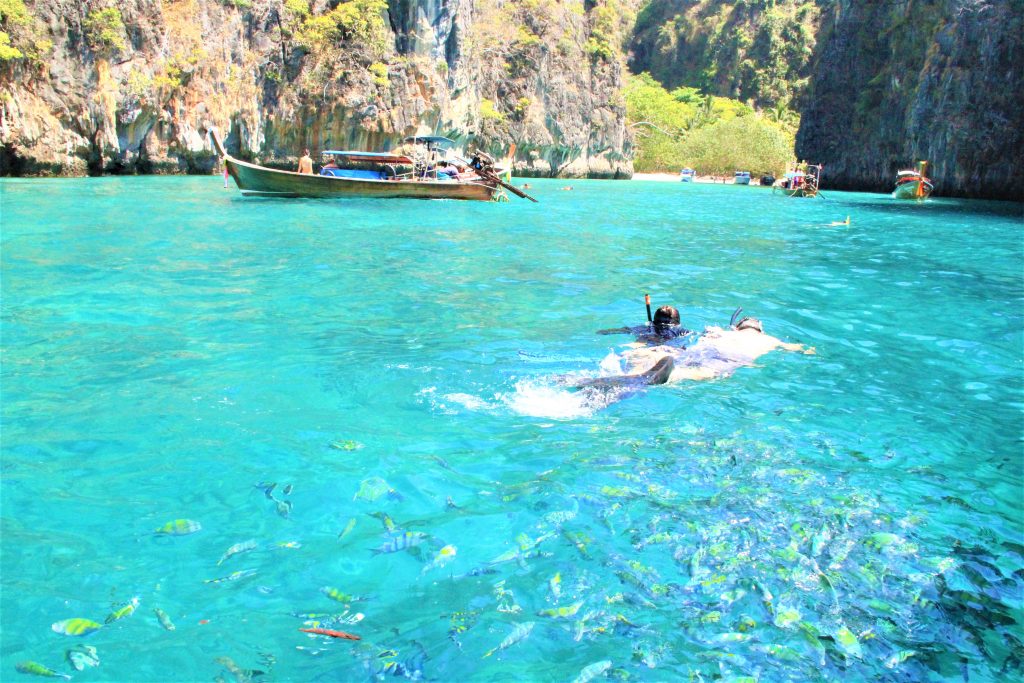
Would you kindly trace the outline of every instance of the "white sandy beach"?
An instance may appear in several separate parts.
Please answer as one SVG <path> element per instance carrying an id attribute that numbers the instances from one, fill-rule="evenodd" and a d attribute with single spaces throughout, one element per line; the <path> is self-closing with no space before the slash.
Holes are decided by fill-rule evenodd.
<path id="1" fill-rule="evenodd" d="M 671 173 L 633 173 L 632 180 L 664 182 L 680 182 L 680 175 Z M 692 181 L 697 183 L 722 184 L 734 184 L 733 178 L 722 179 L 711 176 L 698 176 Z"/>

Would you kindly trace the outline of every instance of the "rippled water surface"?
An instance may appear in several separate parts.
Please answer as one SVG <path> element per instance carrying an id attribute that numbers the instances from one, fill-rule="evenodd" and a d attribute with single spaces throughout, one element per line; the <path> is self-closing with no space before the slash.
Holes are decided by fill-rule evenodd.
<path id="1" fill-rule="evenodd" d="M 1021 205 L 933 199 L 919 206 L 880 195 L 832 193 L 815 201 L 774 197 L 762 188 L 627 182 L 530 181 L 540 204 L 244 199 L 212 177 L 13 181 L 2 182 L 2 579 L 0 679 L 27 679 L 15 666 L 30 660 L 83 681 L 588 680 L 1005 680 L 1021 675 L 1024 300 Z M 737 305 L 761 319 L 770 334 L 816 347 L 816 356 L 776 351 L 723 380 L 656 387 L 627 397 L 569 392 L 560 377 L 600 375 L 629 338 L 594 335 L 595 330 L 643 322 L 647 291 L 656 305 L 674 303 L 691 329 L 726 323 Z M 94 647 L 100 666 L 75 672 L 64 653 Z M 357 634 L 358 641 L 302 633 L 312 626 Z"/>

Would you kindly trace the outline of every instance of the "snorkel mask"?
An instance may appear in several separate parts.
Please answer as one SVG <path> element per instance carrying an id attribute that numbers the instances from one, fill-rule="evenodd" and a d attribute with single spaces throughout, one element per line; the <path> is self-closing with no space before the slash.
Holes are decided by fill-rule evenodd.
<path id="1" fill-rule="evenodd" d="M 742 307 L 737 307 L 730 319 L 730 328 L 737 331 L 741 331 L 747 329 L 753 329 L 763 334 L 763 328 L 760 320 L 752 317 L 744 317 L 737 322 L 737 319 L 743 310 Z"/>
<path id="2" fill-rule="evenodd" d="M 738 322 L 735 326 L 736 331 L 742 331 L 748 329 L 752 329 L 763 334 L 763 328 L 761 323 L 757 318 L 745 317 Z"/>

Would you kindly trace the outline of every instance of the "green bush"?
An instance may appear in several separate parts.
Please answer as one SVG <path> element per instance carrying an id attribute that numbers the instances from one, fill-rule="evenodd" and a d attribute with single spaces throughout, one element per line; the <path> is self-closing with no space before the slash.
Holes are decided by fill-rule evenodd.
<path id="1" fill-rule="evenodd" d="M 498 111 L 496 109 L 492 100 L 491 100 L 485 98 L 480 100 L 480 114 L 482 119 L 486 121 L 490 120 L 498 122 L 505 122 L 505 115 Z"/>
<path id="2" fill-rule="evenodd" d="M 648 73 L 630 77 L 624 90 L 628 120 L 635 132 L 637 152 L 633 167 L 639 172 L 675 170 L 688 165 L 703 173 L 731 173 L 735 170 L 750 170 L 755 173 L 783 171 L 787 163 L 793 156 L 793 138 L 786 121 L 775 123 L 756 115 L 748 105 L 732 99 L 701 94 L 696 88 L 684 86 L 668 92 Z"/>
<path id="3" fill-rule="evenodd" d="M 24 56 L 22 52 L 11 44 L 10 36 L 6 32 L 0 31 L 0 61 L 5 61 L 22 58 Z"/>
<path id="4" fill-rule="evenodd" d="M 720 121 L 692 132 L 683 144 L 677 166 L 689 166 L 704 174 L 729 174 L 737 170 L 747 170 L 756 175 L 768 172 L 778 175 L 785 171 L 788 163 L 794 158 L 792 138 L 775 125 L 759 116 L 745 116 Z"/>
<path id="5" fill-rule="evenodd" d="M 93 51 L 106 56 L 125 50 L 127 46 L 125 39 L 125 28 L 120 11 L 116 8 L 110 8 L 98 9 L 90 11 L 83 22 L 83 26 L 86 42 Z"/>
<path id="6" fill-rule="evenodd" d="M 388 66 L 380 62 L 375 62 L 368 67 L 368 69 L 373 76 L 375 84 L 379 86 L 388 86 L 390 82 L 388 76 Z"/>

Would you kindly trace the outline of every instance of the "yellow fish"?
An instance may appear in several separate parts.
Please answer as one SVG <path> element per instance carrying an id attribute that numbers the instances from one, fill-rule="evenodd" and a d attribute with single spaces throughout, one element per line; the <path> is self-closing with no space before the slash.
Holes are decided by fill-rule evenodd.
<path id="1" fill-rule="evenodd" d="M 113 612 L 106 618 L 105 623 L 109 624 L 115 621 L 133 614 L 139 603 L 139 597 L 133 597 L 128 603 Z"/>
<path id="2" fill-rule="evenodd" d="M 83 618 L 74 618 L 56 622 L 50 626 L 55 633 L 72 636 L 81 636 L 86 635 L 101 628 L 103 626 L 97 622 Z"/>
<path id="3" fill-rule="evenodd" d="M 557 618 L 565 618 L 574 616 L 579 610 L 584 601 L 580 601 L 569 606 L 547 609 L 541 610 L 537 612 L 537 616 L 541 616 Z"/>
<path id="4" fill-rule="evenodd" d="M 45 677 L 58 678 L 62 678 L 66 680 L 71 680 L 71 676 L 66 674 L 60 673 L 48 668 L 43 665 L 33 661 L 24 661 L 16 664 L 16 670 L 22 673 Z"/>
<path id="5" fill-rule="evenodd" d="M 192 520 L 184 519 L 176 519 L 155 530 L 154 533 L 160 535 L 173 535 L 175 536 L 186 535 L 200 531 L 202 527 L 200 523 Z"/>

